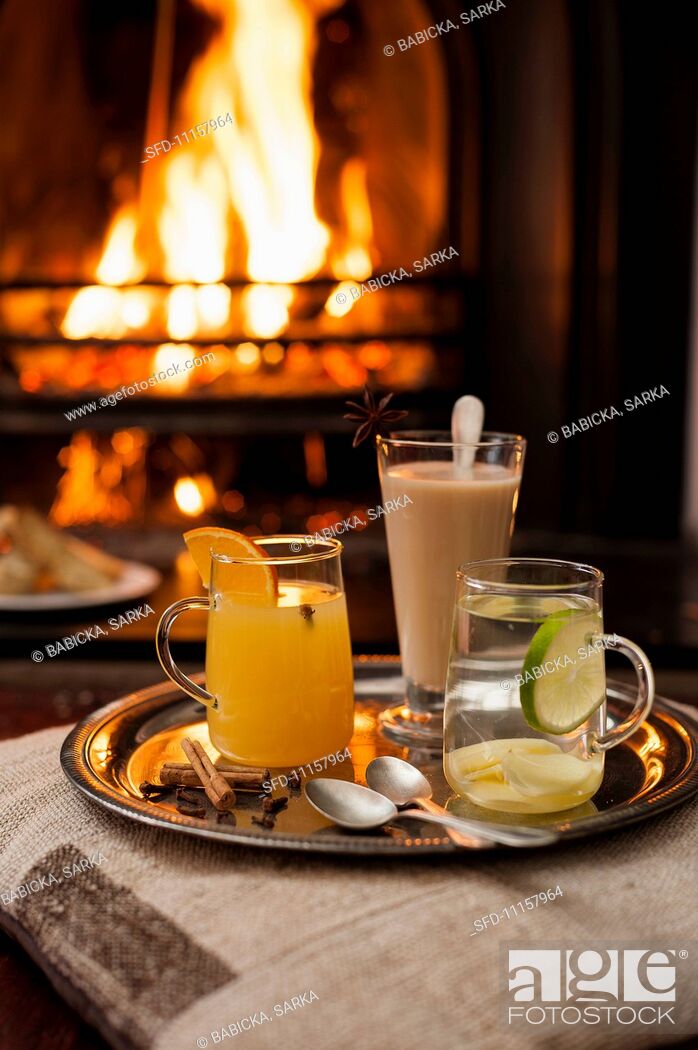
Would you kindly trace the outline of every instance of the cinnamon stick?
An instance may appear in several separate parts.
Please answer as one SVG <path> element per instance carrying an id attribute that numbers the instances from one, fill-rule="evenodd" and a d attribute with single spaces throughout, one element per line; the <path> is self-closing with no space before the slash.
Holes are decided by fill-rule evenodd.
<path id="1" fill-rule="evenodd" d="M 159 772 L 161 784 L 170 786 L 201 787 L 201 781 L 192 766 L 188 764 L 175 767 L 171 764 L 165 764 Z M 231 787 L 246 790 L 256 790 L 261 788 L 265 778 L 260 774 L 254 773 L 248 773 L 230 772 L 217 769 L 218 773 Z"/>
<path id="2" fill-rule="evenodd" d="M 270 776 L 270 770 L 264 767 L 248 766 L 215 762 L 214 766 L 217 771 L 223 773 L 234 773 L 257 774 L 266 778 Z M 163 768 L 174 769 L 182 769 L 187 770 L 191 768 L 190 763 L 167 761 L 163 764 Z"/>
<path id="3" fill-rule="evenodd" d="M 184 738 L 181 744 L 182 749 L 189 760 L 203 787 L 208 797 L 217 810 L 225 810 L 235 803 L 235 793 L 232 788 L 214 766 L 206 752 L 200 743 Z"/>

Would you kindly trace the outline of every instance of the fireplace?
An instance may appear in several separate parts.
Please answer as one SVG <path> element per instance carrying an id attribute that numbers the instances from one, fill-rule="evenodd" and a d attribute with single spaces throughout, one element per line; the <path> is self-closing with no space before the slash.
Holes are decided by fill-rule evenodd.
<path id="1" fill-rule="evenodd" d="M 4 424 L 18 452 L 6 469 L 5 499 L 36 504 L 61 526 L 173 527 L 214 517 L 251 533 L 317 529 L 365 508 L 377 489 L 369 451 L 352 452 L 343 403 L 365 387 L 395 391 L 415 426 L 435 422 L 463 377 L 465 333 L 475 324 L 474 219 L 462 207 L 476 160 L 447 97 L 455 75 L 464 76 L 464 45 L 423 47 L 416 84 L 413 66 L 390 65 L 382 47 L 431 21 L 439 6 L 412 0 L 391 13 L 361 0 L 280 0 L 272 5 L 241 0 L 162 0 L 144 10 L 130 7 L 92 12 L 73 0 L 64 19 L 40 3 L 29 17 L 20 3 L 5 4 L 3 33 L 16 39 L 18 76 L 23 53 L 60 48 L 59 91 L 35 83 L 66 130 L 57 157 L 43 158 L 32 121 L 13 130 L 29 168 L 0 259 L 1 392 Z M 148 70 L 124 93 L 126 41 Z M 43 464 L 40 476 L 26 467 L 33 460 Z"/>
<path id="2" fill-rule="evenodd" d="M 524 433 L 530 443 L 514 552 L 577 556 L 578 535 L 671 538 L 679 531 L 685 422 L 679 391 L 686 389 L 695 130 L 688 28 L 680 21 L 642 25 L 621 5 L 550 0 L 538 5 L 511 5 L 435 38 L 427 27 L 460 20 L 457 0 L 345 0 L 63 0 L 5 0 L 0 7 L 0 106 L 5 115 L 0 154 L 9 173 L 0 198 L 0 360 L 1 501 L 28 504 L 114 553 L 168 569 L 177 561 L 183 529 L 212 521 L 251 534 L 315 530 L 366 514 L 379 500 L 375 458 L 369 442 L 354 450 L 344 405 L 368 384 L 379 394 L 392 389 L 411 429 L 444 427 L 455 395 L 472 391 L 486 402 L 488 428 Z M 355 601 L 368 619 L 356 648 L 394 650 L 384 533 L 378 519 L 346 538 L 349 603 L 360 578 L 368 587 Z M 562 426 L 662 382 L 673 397 L 623 425 L 594 428 L 583 441 L 551 441 Z M 638 515 L 636 496 L 662 433 L 665 465 L 653 480 L 655 496 Z M 651 51 L 657 75 L 647 87 L 645 57 Z"/>

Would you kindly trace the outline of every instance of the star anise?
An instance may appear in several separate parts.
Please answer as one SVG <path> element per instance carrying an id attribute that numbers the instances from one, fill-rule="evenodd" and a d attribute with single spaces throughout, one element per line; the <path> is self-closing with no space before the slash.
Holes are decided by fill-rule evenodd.
<path id="1" fill-rule="evenodd" d="M 376 404 L 374 396 L 366 385 L 363 395 L 363 404 L 347 401 L 346 405 L 356 411 L 343 415 L 345 419 L 355 421 L 361 424 L 357 429 L 352 444 L 354 448 L 374 433 L 380 433 L 384 425 L 396 422 L 404 418 L 408 413 L 404 410 L 386 409 L 394 395 L 392 392 L 387 394 Z"/>

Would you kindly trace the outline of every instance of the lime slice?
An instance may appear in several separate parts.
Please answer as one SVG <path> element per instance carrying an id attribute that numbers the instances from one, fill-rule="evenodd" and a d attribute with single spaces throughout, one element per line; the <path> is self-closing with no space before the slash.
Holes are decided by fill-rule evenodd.
<path id="1" fill-rule="evenodd" d="M 549 615 L 532 639 L 521 672 L 524 681 L 520 686 L 520 701 L 525 719 L 532 728 L 551 735 L 560 735 L 571 731 L 582 725 L 605 699 L 605 669 L 603 651 L 594 649 L 589 643 L 590 636 L 601 629 L 598 615 L 571 609 Z"/>

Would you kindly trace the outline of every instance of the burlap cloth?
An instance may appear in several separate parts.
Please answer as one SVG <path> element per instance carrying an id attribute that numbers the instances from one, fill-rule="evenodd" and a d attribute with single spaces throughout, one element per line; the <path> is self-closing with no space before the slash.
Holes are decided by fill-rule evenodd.
<path id="1" fill-rule="evenodd" d="M 498 1050 L 502 1047 L 646 1047 L 677 1041 L 679 1033 L 579 1025 L 511 1032 L 501 1024 L 503 985 L 500 945 L 533 946 L 545 940 L 574 946 L 637 939 L 677 949 L 698 939 L 696 896 L 698 807 L 694 801 L 628 830 L 552 850 L 462 855 L 455 859 L 339 859 L 221 846 L 140 825 L 107 812 L 77 792 L 63 776 L 57 756 L 67 729 L 61 727 L 0 744 L 0 894 L 78 864 L 78 873 L 0 907 L 1 924 L 34 956 L 64 997 L 116 1047 L 193 1050 L 235 1038 L 247 1050 L 283 1047 L 287 1050 L 420 1048 Z M 474 920 L 558 884 L 565 895 L 472 937 Z M 698 1032 L 698 995 L 685 1004 L 693 1033 Z M 253 1025 L 250 1018 L 263 1012 L 271 1019 Z M 244 1017 L 248 1026 L 233 1028 Z"/>

